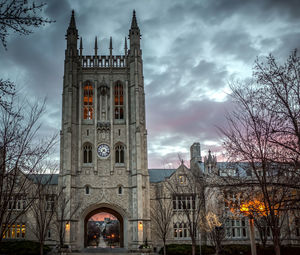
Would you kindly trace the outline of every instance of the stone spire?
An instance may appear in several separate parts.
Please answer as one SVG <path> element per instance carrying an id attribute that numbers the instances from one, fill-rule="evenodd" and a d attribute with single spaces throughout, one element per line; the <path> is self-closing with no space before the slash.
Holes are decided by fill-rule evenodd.
<path id="1" fill-rule="evenodd" d="M 80 55 L 82 58 L 83 45 L 82 41 L 82 37 L 80 37 L 80 48 L 79 46 L 80 51 Z"/>
<path id="2" fill-rule="evenodd" d="M 125 56 L 127 56 L 127 49 L 128 51 L 127 44 L 127 39 L 125 36 L 125 43 L 124 48 Z"/>
<path id="3" fill-rule="evenodd" d="M 131 29 L 139 29 L 138 24 L 137 26 L 136 13 L 134 9 L 133 11 L 133 15 L 131 25 Z"/>
<path id="4" fill-rule="evenodd" d="M 135 50 L 139 50 L 137 52 L 138 55 L 140 55 L 140 40 L 141 36 L 140 34 L 140 30 L 137 24 L 137 22 L 135 10 L 133 12 L 132 22 L 131 23 L 131 27 L 129 31 L 130 47 L 130 54 L 133 55 L 135 54 Z"/>
<path id="5" fill-rule="evenodd" d="M 95 56 L 97 56 L 98 45 L 97 44 L 97 35 L 95 38 L 95 44 L 94 48 L 95 52 Z"/>
<path id="6" fill-rule="evenodd" d="M 75 16 L 74 10 L 72 10 L 71 18 L 70 21 L 67 31 L 67 37 L 71 35 L 75 35 L 78 36 L 78 31 L 76 27 Z"/>
<path id="7" fill-rule="evenodd" d="M 109 50 L 111 51 L 113 49 L 112 42 L 112 37 L 110 37 L 110 43 Z"/>
<path id="8" fill-rule="evenodd" d="M 74 10 L 72 10 L 72 13 L 69 25 L 67 31 L 66 37 L 67 43 L 67 52 L 68 56 L 77 56 L 77 45 L 78 35 L 78 31 L 76 27 L 75 17 Z"/>

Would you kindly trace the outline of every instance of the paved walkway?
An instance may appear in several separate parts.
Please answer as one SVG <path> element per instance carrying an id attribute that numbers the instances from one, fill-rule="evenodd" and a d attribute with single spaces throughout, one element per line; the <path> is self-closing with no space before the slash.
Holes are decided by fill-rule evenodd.
<path id="1" fill-rule="evenodd" d="M 105 254 L 114 255 L 151 255 L 157 255 L 157 253 L 128 253 L 128 251 L 126 249 L 122 248 L 86 248 L 81 251 L 82 252 L 77 252 L 69 253 L 67 253 L 71 255 L 76 254 L 87 255 L 94 254 L 94 255 L 98 254 L 101 255 Z"/>

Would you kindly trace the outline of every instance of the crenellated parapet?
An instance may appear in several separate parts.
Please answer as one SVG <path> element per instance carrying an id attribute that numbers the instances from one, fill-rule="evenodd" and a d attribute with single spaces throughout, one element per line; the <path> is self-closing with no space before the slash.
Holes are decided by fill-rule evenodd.
<path id="1" fill-rule="evenodd" d="M 80 56 L 80 63 L 82 68 L 125 68 L 127 65 L 127 57 L 124 55 L 115 55 L 111 56 L 107 55 L 96 56 L 87 55 L 83 56 Z"/>

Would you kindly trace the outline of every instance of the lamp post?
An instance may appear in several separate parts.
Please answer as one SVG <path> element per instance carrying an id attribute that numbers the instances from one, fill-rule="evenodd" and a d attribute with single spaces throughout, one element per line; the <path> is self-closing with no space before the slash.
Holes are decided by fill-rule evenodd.
<path id="1" fill-rule="evenodd" d="M 260 215 L 265 215 L 265 208 L 263 204 L 258 200 L 253 200 L 255 201 L 251 201 L 241 204 L 240 207 L 240 212 L 249 218 L 249 231 L 250 237 L 251 251 L 251 255 L 257 255 L 255 240 L 254 220 L 254 212 L 258 213 Z"/>
<path id="2" fill-rule="evenodd" d="M 253 215 L 249 215 L 249 229 L 250 235 L 251 251 L 251 255 L 257 255 L 255 240 L 254 227 L 254 220 Z"/>

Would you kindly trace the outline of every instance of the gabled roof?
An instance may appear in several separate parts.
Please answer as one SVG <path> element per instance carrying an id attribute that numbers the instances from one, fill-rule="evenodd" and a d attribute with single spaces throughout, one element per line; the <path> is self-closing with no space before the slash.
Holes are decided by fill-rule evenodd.
<path id="1" fill-rule="evenodd" d="M 169 178 L 176 170 L 177 169 L 148 169 L 150 179 L 150 183 L 156 183 L 161 182 L 165 180 L 165 178 Z"/>
<path id="2" fill-rule="evenodd" d="M 52 185 L 57 185 L 58 183 L 58 178 L 59 174 L 29 174 L 28 177 L 30 179 L 35 183 L 47 184 Z"/>

